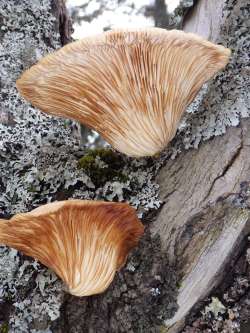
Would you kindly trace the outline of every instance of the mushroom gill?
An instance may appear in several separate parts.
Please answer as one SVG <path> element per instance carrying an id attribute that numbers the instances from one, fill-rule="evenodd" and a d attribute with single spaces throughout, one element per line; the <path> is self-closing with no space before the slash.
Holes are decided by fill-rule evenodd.
<path id="1" fill-rule="evenodd" d="M 17 82 L 17 87 L 20 93 L 36 107 L 50 114 L 74 119 L 99 132 L 107 142 L 119 151 L 131 156 L 151 156 L 161 151 L 175 135 L 180 118 L 185 109 L 192 101 L 202 85 L 227 64 L 231 51 L 220 45 L 216 45 L 193 34 L 175 30 L 169 31 L 157 28 L 138 30 L 115 30 L 74 42 L 47 56 L 25 72 Z"/>
<path id="2" fill-rule="evenodd" d="M 70 293 L 77 296 L 86 296 L 101 293 L 109 286 L 113 279 L 116 271 L 120 269 L 126 261 L 128 253 L 137 243 L 144 230 L 143 226 L 137 217 L 135 210 L 126 203 L 113 203 L 97 201 L 70 200 L 47 204 L 27 213 L 17 214 L 9 220 L 0 220 L 0 243 L 14 248 L 36 259 L 54 271 L 66 284 Z"/>

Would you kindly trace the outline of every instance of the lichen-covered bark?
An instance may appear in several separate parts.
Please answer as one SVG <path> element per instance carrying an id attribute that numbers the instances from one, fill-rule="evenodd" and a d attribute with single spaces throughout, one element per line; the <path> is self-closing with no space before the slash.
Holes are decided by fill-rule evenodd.
<path id="1" fill-rule="evenodd" d="M 43 55 L 61 46 L 60 40 L 65 37 L 59 34 L 59 28 L 63 25 L 57 23 L 56 16 L 60 17 L 65 10 L 64 3 L 58 4 L 57 8 L 52 6 L 51 2 L 46 0 L 36 1 L 0 1 L 0 75 L 1 79 L 0 86 L 0 213 L 1 217 L 7 217 L 15 212 L 24 210 L 24 206 L 19 204 L 23 201 L 29 210 L 29 195 L 32 191 L 33 182 L 27 173 L 36 174 L 38 169 L 31 171 L 35 156 L 43 154 L 41 150 L 42 142 L 42 137 L 47 137 L 50 127 L 54 124 L 58 131 L 56 135 L 60 132 L 60 122 L 41 116 L 21 100 L 17 93 L 15 86 L 15 81 L 23 70 L 27 68 L 35 62 Z M 0 327 L 2 332 L 29 332 L 46 329 L 51 321 L 59 316 L 60 301 L 62 297 L 61 284 L 52 272 L 45 270 L 37 263 L 19 255 L 17 251 L 0 247 Z M 43 135 L 39 133 L 39 120 L 43 120 L 44 128 Z M 26 193 L 25 188 L 29 189 Z"/>
<path id="2" fill-rule="evenodd" d="M 183 127 L 174 140 L 172 157 L 185 147 L 195 147 L 199 145 L 199 149 L 183 153 L 175 159 L 166 161 L 158 176 L 160 186 L 160 195 L 164 204 L 152 227 L 156 234 L 161 234 L 162 244 L 169 256 L 170 262 L 175 265 L 179 275 L 181 287 L 179 291 L 177 301 L 179 308 L 174 317 L 166 322 L 170 332 L 179 332 L 190 315 L 189 311 L 208 295 L 225 277 L 230 260 L 241 252 L 245 245 L 244 240 L 250 229 L 249 193 L 250 189 L 250 162 L 249 137 L 250 121 L 242 119 L 249 115 L 249 90 L 245 88 L 249 85 L 249 77 L 246 71 L 248 62 L 249 44 L 246 31 L 249 7 L 246 1 L 237 2 L 229 1 L 221 1 L 219 6 L 213 2 L 214 8 L 218 9 L 217 17 L 219 21 L 216 26 L 212 26 L 213 20 L 206 16 L 214 13 L 201 2 L 194 9 L 184 23 L 184 29 L 202 34 L 216 42 L 220 42 L 232 49 L 232 58 L 227 68 L 203 89 L 198 99 L 190 107 L 191 113 L 186 114 Z M 226 322 L 229 318 L 225 315 L 217 321 L 218 327 L 213 329 L 217 332 L 223 326 L 232 325 L 232 332 L 238 332 L 241 311 L 239 311 L 239 318 L 230 323 Z M 202 13 L 206 19 L 204 24 L 204 19 L 197 17 L 197 13 Z M 214 135 L 221 134 L 227 132 L 224 136 L 211 139 Z M 237 128 L 226 129 L 231 125 L 238 125 Z M 218 324 L 220 320 L 224 320 L 223 325 Z M 209 142 L 201 143 L 209 138 Z M 201 325 L 197 329 L 205 328 Z"/>
<path id="3" fill-rule="evenodd" d="M 248 257 L 250 241 L 250 239 L 244 239 L 241 245 L 243 250 L 238 254 L 234 253 L 232 256 L 227 268 L 227 274 L 226 275 L 218 287 L 212 292 L 211 297 L 205 299 L 197 305 L 189 315 L 187 319 L 187 324 L 182 333 L 199 333 L 220 332 L 233 332 L 248 333 L 250 330 L 250 306 L 249 302 L 250 294 L 249 290 L 250 282 L 250 261 Z"/>
<path id="4" fill-rule="evenodd" d="M 127 159 L 120 155 L 120 164 L 124 166 L 119 175 L 113 172 L 114 176 L 97 186 L 95 174 L 91 179 L 80 166 L 79 159 L 85 153 L 80 146 L 77 125 L 70 121 L 54 118 L 41 113 L 33 108 L 21 99 L 16 90 L 15 82 L 23 70 L 29 67 L 45 54 L 61 46 L 62 35 L 59 34 L 60 26 L 56 21 L 59 15 L 54 2 L 48 0 L 36 1 L 11 1 L 0 2 L 1 38 L 1 72 L 0 175 L 0 215 L 6 218 L 18 212 L 27 211 L 45 202 L 70 198 L 116 200 L 126 200 L 139 209 L 138 214 L 159 206 L 157 195 L 158 186 L 152 181 L 156 168 L 152 161 Z M 168 265 L 167 260 L 159 247 L 159 241 L 151 239 L 149 228 L 141 245 L 140 252 L 131 258 L 136 268 L 130 262 L 118 276 L 112 287 L 105 294 L 98 297 L 80 300 L 72 297 L 61 307 L 68 309 L 64 319 L 62 310 L 60 318 L 54 328 L 64 332 L 63 326 L 70 322 L 73 330 L 75 325 L 80 329 L 89 325 L 89 329 L 96 330 L 95 325 L 108 327 L 108 322 L 112 322 L 113 332 L 123 328 L 121 322 L 135 332 L 138 327 L 146 327 L 153 330 L 172 314 L 176 306 L 174 298 L 176 283 L 175 275 Z M 64 293 L 61 282 L 48 270 L 13 250 L 2 247 L 0 251 L 0 307 L 1 311 L 0 326 L 8 325 L 10 331 L 26 332 L 40 330 L 46 330 L 59 315 L 59 309 L 63 301 Z M 99 154 L 94 162 L 99 174 L 106 162 L 100 162 Z M 72 322 L 78 301 L 83 305 L 78 310 L 79 318 L 86 318 Z M 106 309 L 101 321 L 93 320 L 99 313 L 100 306 Z M 150 315 L 143 314 L 149 301 L 154 309 Z M 85 307 L 93 309 L 85 314 Z M 126 299 L 129 303 L 124 311 Z M 141 259 L 147 257 L 146 263 Z M 148 278 L 143 281 L 143 275 Z M 162 314 L 162 319 L 157 318 Z"/>
<path id="5" fill-rule="evenodd" d="M 249 50 L 246 27 L 249 7 L 246 0 L 238 2 L 227 0 L 223 5 L 223 21 L 217 37 L 218 41 L 233 49 L 233 56 L 226 70 L 205 86 L 184 117 L 176 137 L 169 148 L 157 159 L 129 159 L 118 154 L 121 165 L 120 173 L 98 184 L 96 177 L 80 167 L 79 160 L 86 152 L 80 147 L 78 125 L 70 121 L 54 118 L 41 113 L 23 101 L 16 91 L 15 81 L 22 72 L 42 56 L 70 40 L 66 14 L 57 10 L 63 2 L 46 0 L 32 1 L 9 0 L 0 2 L 0 70 L 1 74 L 0 125 L 0 213 L 2 217 L 8 217 L 15 213 L 29 210 L 45 202 L 70 198 L 115 200 L 120 201 L 126 200 L 136 207 L 146 226 L 146 233 L 139 246 L 130 256 L 126 266 L 119 272 L 110 288 L 102 295 L 86 298 L 76 298 L 64 292 L 62 284 L 50 271 L 13 250 L 0 247 L 0 325 L 9 327 L 9 332 L 163 332 L 167 330 L 165 321 L 173 316 L 178 307 L 176 302 L 186 284 L 182 282 L 193 274 L 202 253 L 207 251 L 211 260 L 213 247 L 207 244 L 215 245 L 219 254 L 221 241 L 231 239 L 227 231 L 230 225 L 234 241 L 235 249 L 226 248 L 225 262 L 243 246 L 241 240 L 247 232 L 249 201 L 249 122 L 242 118 L 249 116 L 247 63 Z M 103 166 L 98 155 L 93 163 L 99 174 Z M 224 261 L 218 268 L 218 273 L 228 266 Z M 176 331 L 181 330 L 184 315 Z M 183 151 L 200 146 L 198 150 Z M 162 210 L 156 212 L 163 200 Z M 208 289 L 199 296 L 206 297 Z M 189 299 L 194 299 L 197 288 Z M 158 194 L 158 181 L 160 185 L 160 198 Z M 214 287 L 220 280 L 214 279 Z M 212 138 L 226 133 L 223 137 Z M 230 125 L 239 127 L 229 129 Z"/>

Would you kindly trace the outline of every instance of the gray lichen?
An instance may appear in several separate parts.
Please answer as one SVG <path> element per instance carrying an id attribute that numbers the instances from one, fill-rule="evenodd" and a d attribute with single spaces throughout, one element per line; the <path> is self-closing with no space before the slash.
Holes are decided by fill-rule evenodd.
<path id="1" fill-rule="evenodd" d="M 165 156 L 175 158 L 176 155 L 185 149 L 197 148 L 201 142 L 225 133 L 227 128 L 231 126 L 237 126 L 242 118 L 250 117 L 250 90 L 249 61 L 250 46 L 248 34 L 248 29 L 249 5 L 247 1 L 236 2 L 232 0 L 226 0 L 223 10 L 224 20 L 218 42 L 232 50 L 232 55 L 230 61 L 225 70 L 216 75 L 216 77 L 205 85 L 194 101 L 189 107 L 183 118 L 177 134 L 172 143 L 171 147 L 166 150 Z"/>
<path id="2" fill-rule="evenodd" d="M 79 145 L 79 138 L 76 124 L 71 121 L 54 118 L 41 113 L 22 100 L 15 87 L 15 82 L 24 69 L 28 68 L 42 56 L 59 47 L 60 37 L 55 29 L 55 19 L 50 8 L 50 1 L 44 0 L 35 2 L 11 0 L 0 3 L 1 39 L 0 52 L 1 70 L 1 95 L 0 104 L 1 112 L 0 135 L 0 216 L 8 217 L 18 212 L 25 212 L 43 203 L 70 198 L 117 200 L 121 201 L 127 200 L 136 207 L 140 206 L 144 211 L 160 205 L 157 196 L 158 187 L 153 181 L 153 166 L 144 172 L 145 161 L 129 161 L 123 172 L 127 180 L 124 182 L 117 180 L 113 182 L 108 182 L 99 188 L 95 187 L 90 177 L 78 167 L 79 158 L 84 154 Z M 27 332 L 29 327 L 40 330 L 46 329 L 50 322 L 58 316 L 63 293 L 61 283 L 57 280 L 51 279 L 47 269 L 41 269 L 40 265 L 29 260 L 29 265 L 24 269 L 24 257 L 12 250 L 2 248 L 0 255 L 1 277 L 1 285 L 5 286 L 1 290 L 0 303 L 2 308 L 7 308 L 7 304 L 11 304 L 11 310 L 7 319 L 9 323 L 9 331 Z M 47 287 L 42 290 L 34 283 L 34 279 L 39 281 Z M 5 266 L 7 270 L 1 268 Z"/>
<path id="3" fill-rule="evenodd" d="M 43 55 L 59 46 L 59 36 L 54 29 L 55 19 L 50 10 L 51 6 L 50 1 L 45 0 L 39 1 L 13 1 L 0 2 L 0 19 L 1 25 L 0 42 L 0 75 L 1 79 L 0 112 L 1 116 L 0 133 L 0 214 L 6 216 L 29 209 L 36 201 L 35 192 L 39 190 L 40 182 L 39 168 L 36 162 L 39 155 L 44 156 L 48 142 L 50 128 L 58 121 L 42 115 L 24 103 L 18 94 L 15 87 L 15 81 L 23 70 L 35 62 Z M 26 332 L 35 330 L 59 316 L 59 309 L 61 302 L 62 291 L 61 284 L 50 271 L 43 268 L 37 263 L 33 261 L 27 261 L 14 250 L 1 247 L 0 252 L 0 306 L 1 310 L 0 325 L 4 325 L 8 320 L 8 332 Z M 63 124 L 58 122 L 59 127 L 63 128 Z M 44 142 L 41 133 L 47 138 Z M 38 201 L 46 200 L 46 196 Z M 52 186 L 57 184 L 55 180 Z M 53 175 L 47 176 L 52 179 Z M 42 163 L 42 158 L 38 161 Z"/>
<path id="4" fill-rule="evenodd" d="M 52 272 L 44 268 L 37 262 L 28 260 L 18 254 L 16 250 L 0 247 L 0 312 L 5 312 L 7 304 L 11 305 L 11 316 L 3 319 L 8 320 L 8 326 L 9 332 L 20 332 L 36 331 L 36 329 L 46 329 L 50 321 L 56 319 L 59 315 L 59 308 L 62 300 L 63 292 L 62 284 Z M 0 315 L 0 324 L 3 324 L 2 319 Z"/>

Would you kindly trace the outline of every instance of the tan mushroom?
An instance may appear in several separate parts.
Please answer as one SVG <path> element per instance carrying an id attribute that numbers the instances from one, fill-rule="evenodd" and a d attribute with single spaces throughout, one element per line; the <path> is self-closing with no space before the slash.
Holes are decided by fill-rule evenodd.
<path id="1" fill-rule="evenodd" d="M 124 265 L 129 252 L 137 243 L 144 230 L 143 226 L 137 217 L 134 209 L 127 204 L 78 200 L 68 200 L 44 205 L 28 213 L 18 214 L 8 220 L 0 220 L 0 243 L 14 248 L 21 251 L 25 254 L 37 259 L 42 263 L 53 270 L 67 285 L 70 293 L 77 296 L 86 296 L 101 293 L 109 286 L 113 279 L 116 271 Z"/>
<path id="2" fill-rule="evenodd" d="M 41 60 L 35 65 L 25 72 L 17 82 L 17 87 L 20 93 L 35 106 L 50 114 L 74 119 L 97 131 L 117 150 L 131 156 L 151 156 L 161 151 L 175 135 L 180 118 L 185 109 L 191 102 L 203 84 L 227 64 L 230 54 L 230 50 L 207 41 L 193 34 L 175 30 L 169 31 L 157 28 L 150 29 L 109 31 L 95 37 L 86 38 L 68 45 Z"/>

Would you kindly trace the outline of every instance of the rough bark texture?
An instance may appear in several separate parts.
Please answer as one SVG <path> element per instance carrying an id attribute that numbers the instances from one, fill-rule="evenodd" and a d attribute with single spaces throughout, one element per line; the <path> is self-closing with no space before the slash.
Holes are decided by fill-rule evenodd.
<path id="1" fill-rule="evenodd" d="M 250 149 L 249 145 L 250 139 L 249 133 L 250 121 L 246 121 L 238 128 L 232 128 L 222 137 L 218 137 L 204 144 L 197 150 L 188 152 L 173 161 L 168 161 L 161 171 L 158 180 L 161 185 L 160 192 L 164 204 L 154 224 L 154 232 L 161 235 L 162 244 L 169 255 L 171 264 L 175 266 L 180 275 L 182 281 L 177 300 L 179 308 L 174 317 L 166 323 L 170 326 L 175 324 L 169 332 L 177 332 L 191 308 L 197 303 L 206 297 L 213 288 L 218 285 L 226 274 L 226 268 L 233 255 L 237 255 L 244 245 L 243 240 L 250 231 L 249 197 L 247 193 L 249 189 L 250 170 L 249 163 Z"/>
<path id="2" fill-rule="evenodd" d="M 242 251 L 246 243 L 246 237 L 250 231 L 249 193 L 250 185 L 250 159 L 249 137 L 250 121 L 246 120 L 241 122 L 238 128 L 230 128 L 223 137 L 217 137 L 200 146 L 198 150 L 189 151 L 173 161 L 167 161 L 158 177 L 161 198 L 164 204 L 154 224 L 154 232 L 161 235 L 162 244 L 169 256 L 170 264 L 175 265 L 180 275 L 181 285 L 177 300 L 179 307 L 174 317 L 166 322 L 170 332 L 179 332 L 184 325 L 186 319 L 190 319 L 189 311 L 214 290 L 226 276 L 228 266 Z M 245 13 L 250 10 L 244 1 L 231 3 L 223 1 L 199 1 L 184 20 L 183 29 L 189 32 L 194 32 L 214 42 L 228 43 L 233 52 L 231 64 L 238 63 L 234 68 L 244 65 L 243 54 L 249 47 L 245 42 L 244 32 L 247 27 Z M 212 83 L 206 93 L 201 108 L 205 110 L 212 110 L 218 108 L 214 102 L 216 98 L 216 90 Z M 237 95 L 246 88 L 238 85 L 234 80 L 228 84 L 228 91 L 232 90 L 236 101 Z M 215 332 L 222 330 L 237 331 L 239 326 L 225 325 L 209 327 Z M 244 44 L 244 48 L 239 52 L 236 45 L 239 43 L 232 36 L 240 36 Z M 203 332 L 208 326 L 196 322 L 196 332 Z M 249 107 L 247 98 L 239 108 Z M 246 71 L 248 61 L 245 61 L 246 67 L 242 67 L 241 74 Z M 225 322 L 231 318 L 225 317 L 219 319 Z M 223 96 L 230 101 L 232 94 Z M 249 286 L 249 274 L 245 278 Z M 247 288 L 243 296 L 247 298 Z M 246 84 L 250 81 L 243 79 Z M 242 322 L 246 317 L 242 315 Z M 188 333 L 195 329 L 195 326 Z"/>
<path id="3" fill-rule="evenodd" d="M 22 71 L 37 61 L 40 57 L 70 40 L 68 19 L 62 1 L 21 1 L 11 0 L 0 3 L 0 42 L 1 76 L 0 173 L 0 214 L 5 217 L 20 211 L 26 211 L 47 201 L 72 197 L 86 199 L 127 200 L 143 213 L 143 221 L 146 225 L 146 232 L 139 246 L 130 256 L 126 266 L 118 273 L 110 288 L 102 295 L 85 298 L 77 298 L 64 293 L 61 283 L 49 271 L 12 250 L 0 247 L 0 326 L 3 330 L 8 326 L 10 332 L 114 332 L 181 332 L 187 320 L 186 332 L 204 333 L 207 327 L 195 312 L 201 303 L 220 284 L 222 293 L 216 292 L 217 297 L 226 295 L 244 309 L 240 313 L 241 319 L 247 318 L 249 312 L 246 305 L 249 300 L 249 258 L 245 255 L 248 247 L 246 237 L 249 233 L 250 121 L 242 118 L 249 116 L 247 101 L 248 70 L 247 66 L 249 47 L 246 25 L 249 8 L 247 0 L 236 1 L 230 0 L 220 2 L 217 25 L 197 18 L 205 1 L 200 0 L 184 24 L 184 29 L 198 31 L 214 41 L 219 41 L 233 50 L 233 56 L 227 69 L 208 84 L 186 114 L 178 133 L 171 145 L 158 160 L 132 160 L 119 155 L 123 179 L 113 178 L 98 183 L 95 178 L 78 168 L 78 159 L 84 153 L 79 147 L 79 138 L 75 134 L 75 124 L 43 115 L 20 99 L 15 89 L 15 81 Z M 160 188 L 161 207 L 158 211 L 157 184 L 152 181 L 155 176 Z M 225 277 L 229 271 L 233 276 L 227 284 Z M 214 8 L 212 0 L 208 12 L 212 16 Z M 237 271 L 232 273 L 232 263 L 236 264 Z M 185 150 L 199 145 L 199 149 Z"/>
<path id="4" fill-rule="evenodd" d="M 185 17 L 183 23 L 183 29 L 188 32 L 194 32 L 207 39 L 211 41 L 216 41 L 220 35 L 221 31 L 221 27 L 223 16 L 223 9 L 225 4 L 225 0 L 211 0 L 209 1 L 196 1 L 193 8 L 191 9 Z"/>
<path id="5" fill-rule="evenodd" d="M 153 15 L 156 27 L 168 29 L 182 29 L 183 23 L 184 18 L 186 15 L 195 4 L 198 0 L 182 0 L 173 12 L 169 11 L 167 2 L 164 0 L 155 0 L 154 4 L 150 7 L 149 6 L 148 11 Z"/>
<path id="6" fill-rule="evenodd" d="M 65 4 L 65 0 L 53 0 L 51 3 L 51 7 L 53 15 L 56 17 L 56 30 L 59 32 L 60 36 L 61 44 L 62 46 L 72 41 L 71 35 L 72 31 L 72 25 Z"/>

